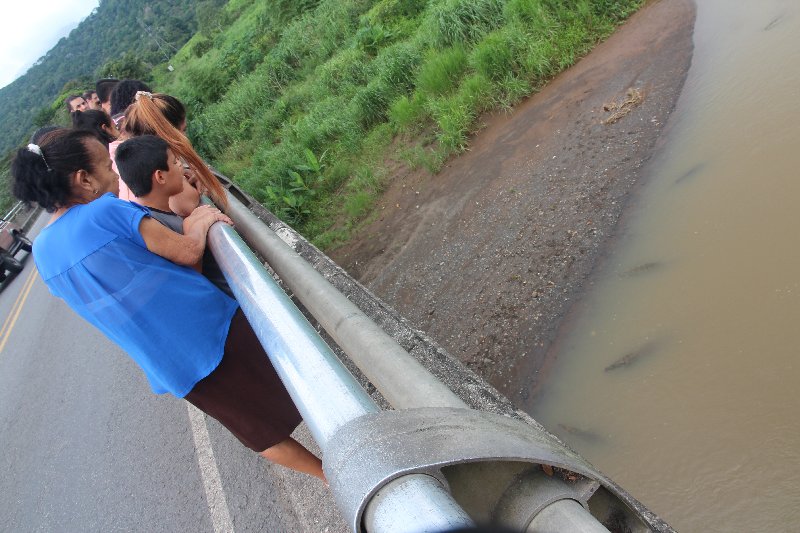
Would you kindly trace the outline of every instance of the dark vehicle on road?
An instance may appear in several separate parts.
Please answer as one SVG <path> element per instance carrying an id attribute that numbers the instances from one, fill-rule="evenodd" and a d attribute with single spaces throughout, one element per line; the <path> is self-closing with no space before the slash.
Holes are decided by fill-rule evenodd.
<path id="1" fill-rule="evenodd" d="M 32 244 L 18 225 L 3 218 L 0 222 L 0 282 L 4 281 L 9 274 L 14 275 L 23 270 L 23 264 L 15 256 L 21 250 L 26 252 L 30 252 L 32 248 Z"/>

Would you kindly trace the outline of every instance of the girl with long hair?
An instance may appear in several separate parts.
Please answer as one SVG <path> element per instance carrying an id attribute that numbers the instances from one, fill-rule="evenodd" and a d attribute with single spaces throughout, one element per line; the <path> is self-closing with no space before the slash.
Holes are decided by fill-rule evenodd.
<path id="1" fill-rule="evenodd" d="M 193 148 L 190 142 L 183 132 L 186 122 L 186 111 L 182 103 L 170 95 L 140 91 L 136 94 L 134 103 L 125 111 L 126 119 L 120 141 L 142 135 L 155 135 L 165 140 L 175 154 L 182 159 L 185 164 L 188 184 L 183 193 L 170 199 L 170 205 L 175 213 L 183 216 L 197 205 L 199 198 L 198 192 L 207 193 L 218 206 L 227 206 L 225 190 Z M 121 180 L 120 185 L 120 198 L 136 201 L 135 197 Z M 117 142 L 109 147 L 113 161 Z"/>

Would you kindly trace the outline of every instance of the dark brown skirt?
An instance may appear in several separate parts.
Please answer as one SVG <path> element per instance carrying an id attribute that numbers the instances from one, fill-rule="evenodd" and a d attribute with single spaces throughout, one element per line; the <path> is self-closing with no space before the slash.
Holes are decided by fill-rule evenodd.
<path id="1" fill-rule="evenodd" d="M 196 384 L 184 398 L 207 414 L 220 422 L 246 446 L 257 452 L 261 452 L 289 437 L 302 419 L 290 397 L 275 371 L 257 337 L 240 308 L 232 320 L 222 360 L 214 371 Z"/>

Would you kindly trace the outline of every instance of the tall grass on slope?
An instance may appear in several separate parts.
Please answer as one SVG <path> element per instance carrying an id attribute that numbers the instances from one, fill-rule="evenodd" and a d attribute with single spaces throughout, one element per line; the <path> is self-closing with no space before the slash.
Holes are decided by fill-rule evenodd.
<path id="1" fill-rule="evenodd" d="M 219 156 L 227 146 L 243 136 L 253 136 L 259 131 L 254 122 L 257 117 L 269 114 L 268 110 L 293 83 L 304 80 L 310 76 L 318 66 L 326 62 L 340 49 L 342 42 L 354 33 L 359 15 L 365 8 L 366 1 L 321 2 L 316 9 L 303 13 L 284 28 L 279 41 L 268 53 L 264 61 L 252 73 L 242 77 L 238 83 L 233 85 L 217 104 L 211 105 L 198 119 L 203 125 L 196 138 L 205 138 L 200 144 L 204 153 L 213 159 Z"/>
<path id="2" fill-rule="evenodd" d="M 476 41 L 504 22 L 503 13 L 504 2 L 500 0 L 446 0 L 439 2 L 431 2 L 427 14 L 423 28 L 423 35 L 429 35 L 430 45 L 437 48 L 451 46 L 458 44 L 467 45 Z"/>
<path id="3" fill-rule="evenodd" d="M 323 247 L 347 238 L 349 231 L 370 214 L 372 204 L 390 175 L 386 168 L 401 162 L 436 172 L 448 157 L 467 148 L 470 136 L 480 128 L 480 113 L 508 108 L 544 85 L 551 77 L 571 65 L 642 4 L 642 0 L 322 0 L 280 28 L 274 28 L 276 39 L 260 64 L 222 91 L 216 102 L 206 106 L 196 120 L 196 141 L 221 169 L 230 169 L 249 191 Z M 309 153 L 324 163 L 314 173 L 307 170 Z"/>

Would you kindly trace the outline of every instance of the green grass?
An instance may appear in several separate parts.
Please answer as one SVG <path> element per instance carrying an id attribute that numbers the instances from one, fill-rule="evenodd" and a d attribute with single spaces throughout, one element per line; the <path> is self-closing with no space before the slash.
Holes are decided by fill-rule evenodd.
<path id="1" fill-rule="evenodd" d="M 458 44 L 467 45 L 476 41 L 503 23 L 503 0 L 444 0 L 437 2 L 431 2 L 425 22 L 424 27 L 433 47 L 446 47 Z"/>
<path id="2" fill-rule="evenodd" d="M 253 0 L 232 0 L 226 5 L 224 31 L 192 38 L 172 59 L 174 73 L 159 65 L 155 70 L 156 86 L 185 100 L 191 112 L 189 134 L 204 156 L 322 248 L 342 243 L 371 215 L 395 165 L 436 174 L 450 157 L 468 148 L 471 136 L 480 128 L 480 113 L 511 108 L 584 55 L 641 5 L 643 0 L 315 0 L 264 3 Z M 317 171 L 308 171 L 308 151 L 323 162 Z"/>
<path id="3" fill-rule="evenodd" d="M 348 187 L 352 191 L 346 200 L 344 206 L 345 212 L 353 219 L 358 219 L 364 216 L 374 200 L 383 189 L 383 183 L 385 175 L 376 173 L 374 169 L 368 166 L 364 166 L 356 170 L 352 180 Z"/>
<path id="4" fill-rule="evenodd" d="M 389 116 L 391 124 L 398 130 L 402 130 L 413 133 L 418 132 L 424 125 L 429 116 L 425 106 L 426 102 L 426 98 L 417 92 L 414 96 L 403 95 L 398 98 L 390 105 Z"/>
<path id="5" fill-rule="evenodd" d="M 416 87 L 420 92 L 435 96 L 446 94 L 453 89 L 461 78 L 467 67 L 467 54 L 460 44 L 447 49 L 432 51 L 426 61 L 420 68 L 416 82 Z"/>
<path id="6" fill-rule="evenodd" d="M 501 80 L 510 73 L 519 73 L 525 50 L 525 39 L 520 27 L 516 25 L 509 25 L 485 36 L 474 48 L 469 58 L 470 64 L 475 71 L 492 80 Z"/>
<path id="7" fill-rule="evenodd" d="M 428 109 L 436 124 L 438 131 L 437 140 L 446 152 L 455 153 L 465 150 L 470 129 L 476 117 L 474 109 L 457 94 L 453 96 L 433 99 L 428 103 Z"/>

